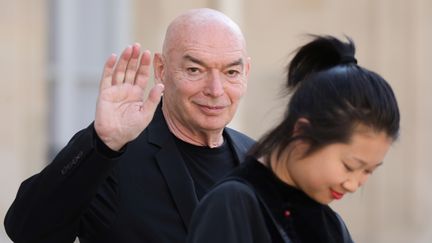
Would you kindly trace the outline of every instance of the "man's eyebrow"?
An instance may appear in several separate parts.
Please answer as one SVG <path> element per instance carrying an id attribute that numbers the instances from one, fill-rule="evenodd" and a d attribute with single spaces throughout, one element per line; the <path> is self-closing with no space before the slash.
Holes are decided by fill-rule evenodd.
<path id="1" fill-rule="evenodd" d="M 188 60 L 199 65 L 207 67 L 207 65 L 202 61 L 198 59 L 187 54 L 183 58 Z M 243 62 L 244 63 L 242 58 L 239 58 L 239 59 L 232 62 L 226 65 L 225 64 L 225 68 L 231 67 L 234 66 L 239 66 L 237 65 L 243 66 Z"/>
<path id="2" fill-rule="evenodd" d="M 237 60 L 232 62 L 225 66 L 227 67 L 238 66 L 238 65 L 243 66 L 243 60 L 244 59 L 240 58 Z"/>
<path id="3" fill-rule="evenodd" d="M 183 58 L 195 63 L 196 63 L 202 66 L 206 66 L 206 64 L 202 61 L 196 58 L 189 55 L 185 55 Z"/>

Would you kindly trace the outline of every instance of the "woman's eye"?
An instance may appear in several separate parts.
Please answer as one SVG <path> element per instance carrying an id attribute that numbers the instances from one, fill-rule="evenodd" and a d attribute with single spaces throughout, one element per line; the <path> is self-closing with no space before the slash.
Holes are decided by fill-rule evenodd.
<path id="1" fill-rule="evenodd" d="M 344 166 L 347 171 L 350 172 L 354 171 L 352 168 L 345 163 L 343 163 Z"/>
<path id="2" fill-rule="evenodd" d="M 367 174 L 371 175 L 373 172 L 373 170 L 364 170 L 364 173 Z"/>

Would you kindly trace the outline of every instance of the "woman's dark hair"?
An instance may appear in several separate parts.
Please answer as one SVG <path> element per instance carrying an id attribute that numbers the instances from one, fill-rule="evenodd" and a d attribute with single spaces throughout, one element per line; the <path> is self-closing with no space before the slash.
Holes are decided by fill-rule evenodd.
<path id="1" fill-rule="evenodd" d="M 354 130 L 360 124 L 379 132 L 384 131 L 393 141 L 397 139 L 399 131 L 399 108 L 394 94 L 388 83 L 378 74 L 357 65 L 355 57 L 355 45 L 350 38 L 346 37 L 348 41 L 344 42 L 332 36 L 313 36 L 313 40 L 298 49 L 288 68 L 286 88 L 293 93 L 283 118 L 280 124 L 263 136 L 248 154 L 258 158 L 264 156 L 267 162 L 271 153 L 276 151 L 277 158 L 291 142 L 300 139 L 308 142 L 310 146 L 305 156 L 327 145 L 335 143 L 349 143 Z M 309 122 L 298 123 L 295 135 L 293 133 L 296 122 L 303 118 Z"/>

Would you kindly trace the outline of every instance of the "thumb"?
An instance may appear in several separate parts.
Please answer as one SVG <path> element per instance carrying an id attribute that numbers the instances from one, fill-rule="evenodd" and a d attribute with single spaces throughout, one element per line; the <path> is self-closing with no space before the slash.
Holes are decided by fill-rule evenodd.
<path id="1" fill-rule="evenodd" d="M 163 94 L 164 89 L 164 85 L 160 83 L 157 83 L 150 91 L 147 100 L 144 102 L 143 107 L 143 111 L 153 114 L 155 111 L 160 101 Z"/>

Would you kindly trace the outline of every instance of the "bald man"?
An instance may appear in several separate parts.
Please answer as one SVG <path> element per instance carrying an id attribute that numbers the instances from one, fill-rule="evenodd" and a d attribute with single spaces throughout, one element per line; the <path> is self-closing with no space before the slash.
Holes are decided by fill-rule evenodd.
<path id="1" fill-rule="evenodd" d="M 45 169 L 23 182 L 5 219 L 6 232 L 14 242 L 73 242 L 78 236 L 81 243 L 92 242 L 185 242 L 191 215 L 199 200 L 217 180 L 239 164 L 254 141 L 247 136 L 226 127 L 233 117 L 246 90 L 251 60 L 247 55 L 244 37 L 237 25 L 222 13 L 209 9 L 193 9 L 174 19 L 167 29 L 162 52 L 154 54 L 153 67 L 156 81 L 147 98 L 143 98 L 150 72 L 151 58 L 149 51 L 142 51 L 138 43 L 126 48 L 118 59 L 113 54 L 106 62 L 101 80 L 94 123 L 74 136 L 68 144 Z"/>

